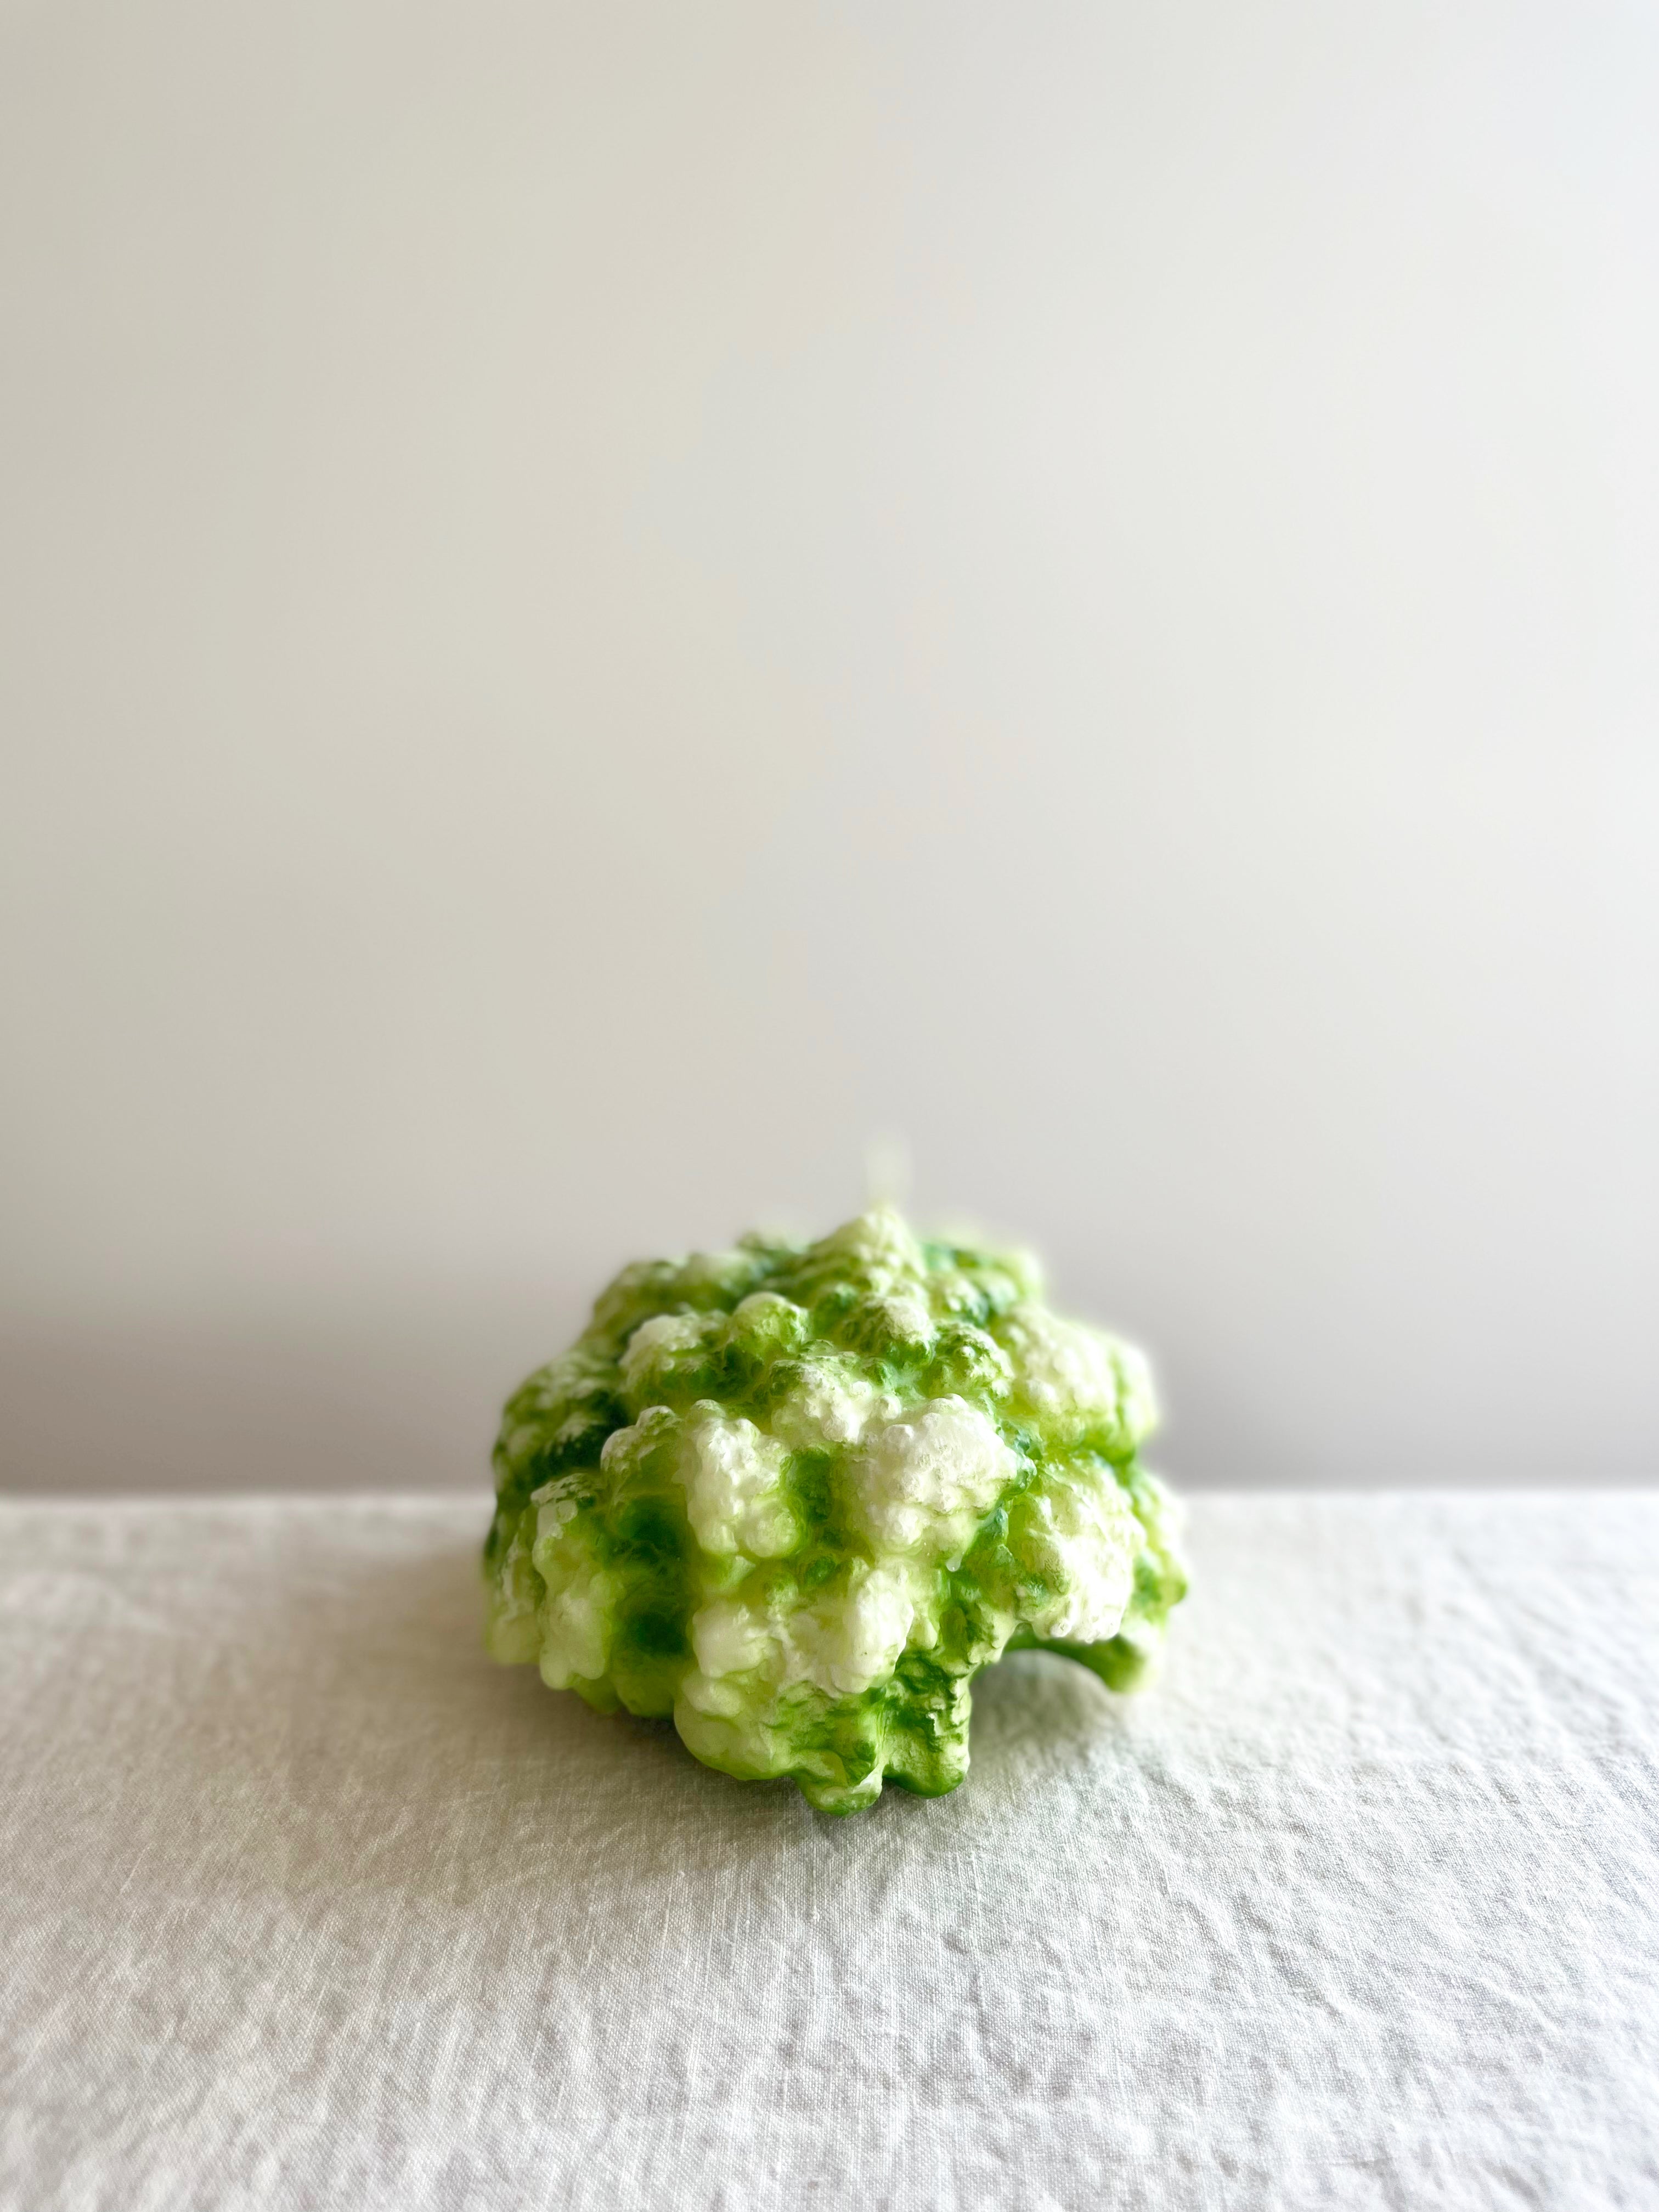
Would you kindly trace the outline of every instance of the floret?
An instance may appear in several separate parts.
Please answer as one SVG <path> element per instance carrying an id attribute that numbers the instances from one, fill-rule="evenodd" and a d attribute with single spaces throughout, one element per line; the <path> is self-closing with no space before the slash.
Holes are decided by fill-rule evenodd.
<path id="1" fill-rule="evenodd" d="M 598 1709 L 669 1717 L 697 1759 L 744 1780 L 789 1777 L 819 1810 L 848 1814 L 872 1804 L 886 1779 L 927 1796 L 953 1790 L 968 1771 L 971 1679 L 1007 1650 L 1040 1646 L 1081 1661 L 1115 1690 L 1131 1686 L 1157 1654 L 1169 1612 L 1185 1592 L 1174 1500 L 1137 1456 L 1155 1416 L 1146 1363 L 1133 1349 L 1048 1310 L 1030 1257 L 918 1239 L 895 1210 L 883 1206 L 810 1245 L 749 1237 L 731 1251 L 630 1266 L 601 1295 L 579 1343 L 531 1376 L 507 1403 L 495 1453 L 498 1504 L 484 1552 L 489 1649 L 502 1662 L 536 1662 L 550 1687 L 573 1690 Z"/>

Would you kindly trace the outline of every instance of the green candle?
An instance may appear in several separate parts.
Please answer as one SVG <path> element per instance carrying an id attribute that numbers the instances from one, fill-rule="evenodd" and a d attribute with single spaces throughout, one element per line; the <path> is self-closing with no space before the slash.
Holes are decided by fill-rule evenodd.
<path id="1" fill-rule="evenodd" d="M 872 1805 L 887 1778 L 926 1796 L 950 1791 L 966 1775 L 971 1679 L 1006 1650 L 1041 1646 L 1082 1661 L 1116 1690 L 1141 1675 L 1184 1589 L 1170 1494 L 1137 1457 L 1155 1415 L 1145 1360 L 1131 1348 L 1049 1310 L 1030 1256 L 918 1238 L 892 1207 L 878 1207 L 811 1246 L 751 1236 L 729 1251 L 628 1267 L 598 1299 L 592 1323 L 569 1351 L 532 1375 L 508 1402 L 495 1451 L 498 1504 L 485 1548 L 489 1650 L 503 1662 L 537 1661 L 549 1686 L 574 1691 L 597 1709 L 669 1717 L 697 1759 L 744 1780 L 790 1777 L 819 1810 L 847 1814 Z"/>

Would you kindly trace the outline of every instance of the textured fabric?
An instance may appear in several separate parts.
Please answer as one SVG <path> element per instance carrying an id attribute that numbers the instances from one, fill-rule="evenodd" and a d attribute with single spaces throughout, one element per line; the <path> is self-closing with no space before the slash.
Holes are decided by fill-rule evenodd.
<path id="1" fill-rule="evenodd" d="M 5 2006 L 0 2195 L 8 2209 L 185 2212 L 196 2207 L 600 2208 L 1221 2208 L 1659 2206 L 1659 1497 L 1202 1498 L 1193 1507 L 1194 1583 L 1161 1682 L 1121 1703 L 1064 1660 L 1026 1654 L 981 1680 L 968 1784 L 932 1803 L 894 1794 L 846 1824 L 813 1814 L 790 1786 L 739 1786 L 692 1763 L 665 1726 L 605 1719 L 482 1656 L 475 1551 L 488 1514 L 482 1498 L 40 1505 L 0 1508 Z"/>

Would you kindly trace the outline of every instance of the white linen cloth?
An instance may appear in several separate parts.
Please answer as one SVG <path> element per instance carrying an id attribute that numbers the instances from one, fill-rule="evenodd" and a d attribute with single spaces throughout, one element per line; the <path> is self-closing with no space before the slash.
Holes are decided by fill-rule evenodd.
<path id="1" fill-rule="evenodd" d="M 896 1793 L 846 1823 L 813 1814 L 790 1786 L 742 1786 L 696 1765 L 665 1727 L 602 1717 L 481 1653 L 475 1556 L 488 1511 L 482 1498 L 44 1504 L 0 1507 L 4 2025 L 0 2202 L 21 2212 L 340 2207 L 354 2212 L 901 2206 L 927 2212 L 1659 2206 L 1659 1495 L 1200 1498 L 1193 1505 L 1194 1584 L 1161 1681 L 1124 1701 L 1061 1659 L 1024 1654 L 981 1679 L 969 1783 L 932 1803 Z"/>

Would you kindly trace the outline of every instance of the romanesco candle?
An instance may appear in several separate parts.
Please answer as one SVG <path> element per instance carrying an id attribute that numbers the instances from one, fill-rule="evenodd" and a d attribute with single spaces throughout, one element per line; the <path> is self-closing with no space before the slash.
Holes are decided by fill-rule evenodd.
<path id="1" fill-rule="evenodd" d="M 811 1245 L 749 1236 L 730 1251 L 627 1267 L 597 1301 L 592 1322 L 572 1348 L 532 1376 L 508 1401 L 495 1451 L 498 1504 L 485 1548 L 489 1648 L 502 1662 L 537 1661 L 550 1687 L 573 1690 L 597 1709 L 668 1717 L 696 1758 L 740 1779 L 791 1778 L 817 1809 L 844 1814 L 872 1805 L 886 1779 L 927 1796 L 953 1790 L 968 1771 L 971 1680 L 1008 1650 L 1040 1646 L 1083 1662 L 1115 1690 L 1143 1674 L 1185 1589 L 1169 1492 L 1138 1457 L 1155 1413 L 1146 1362 L 1130 1347 L 1049 1310 L 1030 1256 L 918 1238 L 895 1209 L 878 1206 Z"/>

